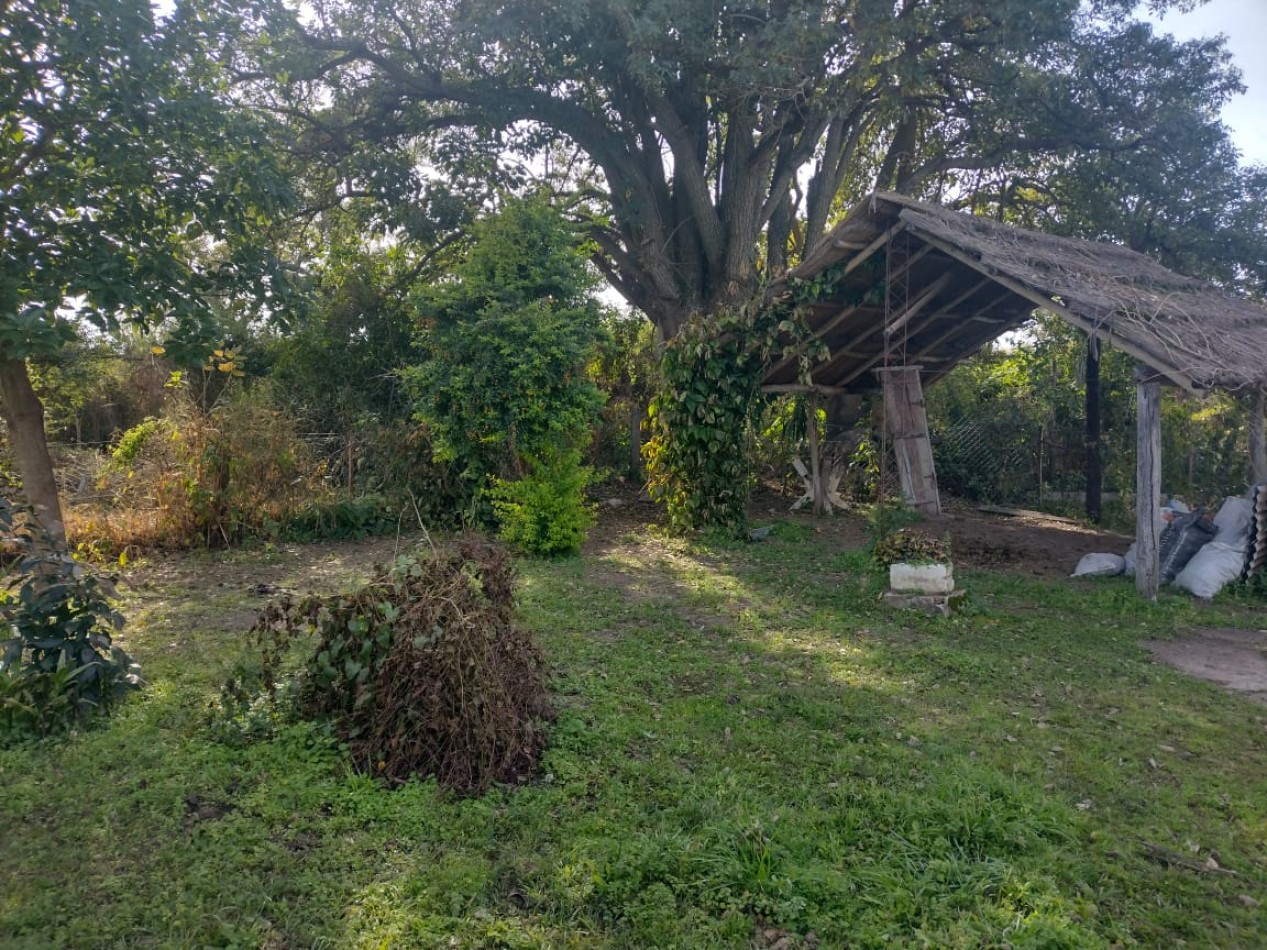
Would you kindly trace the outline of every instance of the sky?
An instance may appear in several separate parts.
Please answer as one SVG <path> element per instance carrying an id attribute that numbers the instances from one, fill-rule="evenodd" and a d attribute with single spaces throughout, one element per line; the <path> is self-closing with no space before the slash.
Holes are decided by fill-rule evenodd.
<path id="1" fill-rule="evenodd" d="M 1171 33 L 1178 39 L 1185 40 L 1224 34 L 1248 92 L 1237 97 L 1224 108 L 1223 117 L 1241 154 L 1243 164 L 1267 164 L 1267 0 L 1210 0 L 1207 4 L 1187 13 L 1170 12 L 1163 17 L 1149 16 L 1161 31 Z"/>

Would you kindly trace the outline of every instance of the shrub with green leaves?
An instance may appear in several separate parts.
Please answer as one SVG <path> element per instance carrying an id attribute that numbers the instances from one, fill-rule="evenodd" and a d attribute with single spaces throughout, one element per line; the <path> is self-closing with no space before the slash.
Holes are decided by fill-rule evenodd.
<path id="1" fill-rule="evenodd" d="M 826 353 L 821 344 L 807 338 L 791 300 L 769 308 L 756 301 L 733 311 L 700 317 L 688 324 L 667 347 L 662 367 L 665 386 L 650 406 L 652 437 L 644 448 L 652 497 L 665 503 L 671 527 L 679 531 L 713 527 L 740 532 L 744 525 L 752 478 L 751 426 L 763 407 L 758 386 L 773 354 L 795 356 L 806 379 L 812 361 Z"/>
<path id="2" fill-rule="evenodd" d="M 55 549 L 29 512 L 0 496 L 0 538 L 21 553 L 14 570 L 9 572 L 0 591 L 0 742 L 51 734 L 80 722 L 93 712 L 107 711 L 124 693 L 140 685 L 139 669 L 126 652 L 112 642 L 112 633 L 123 627 L 123 617 L 110 605 L 110 585 L 68 554 Z"/>
<path id="3" fill-rule="evenodd" d="M 438 460 L 451 462 L 476 490 L 482 490 L 489 476 L 511 478 L 524 474 L 525 460 L 551 450 L 564 451 L 587 440 L 604 398 L 584 371 L 602 334 L 602 310 L 595 297 L 596 282 L 570 225 L 544 199 L 510 200 L 500 212 L 476 225 L 472 252 L 454 269 L 453 279 L 424 289 L 414 297 L 419 323 L 418 343 L 428 358 L 401 373 L 414 398 L 419 419 L 429 427 Z"/>
<path id="4" fill-rule="evenodd" d="M 589 528 L 595 523 L 594 505 L 586 500 L 585 489 L 593 478 L 593 470 L 581 465 L 580 451 L 572 449 L 563 452 L 549 451 L 530 463 L 530 474 L 519 480 L 496 480 L 490 493 L 494 511 L 499 523 L 499 537 L 528 554 L 549 557 L 578 552 Z"/>

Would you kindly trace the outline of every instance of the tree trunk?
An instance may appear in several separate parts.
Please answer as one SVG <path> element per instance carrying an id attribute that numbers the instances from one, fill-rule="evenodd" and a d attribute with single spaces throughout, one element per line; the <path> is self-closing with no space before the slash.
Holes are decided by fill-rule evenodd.
<path id="1" fill-rule="evenodd" d="M 1095 336 L 1088 336 L 1087 347 L 1085 383 L 1085 447 L 1086 451 L 1085 468 L 1086 487 L 1085 492 L 1085 508 L 1088 519 L 1098 525 L 1102 519 L 1102 470 L 1100 446 L 1101 434 L 1101 390 L 1100 367 L 1100 342 Z"/>
<path id="2" fill-rule="evenodd" d="M 20 359 L 0 359 L 0 412 L 6 424 L 15 462 L 25 496 L 34 509 L 37 517 L 58 550 L 66 550 L 66 536 L 56 481 L 48 449 L 44 427 L 44 409 L 31 384 L 26 362 Z"/>

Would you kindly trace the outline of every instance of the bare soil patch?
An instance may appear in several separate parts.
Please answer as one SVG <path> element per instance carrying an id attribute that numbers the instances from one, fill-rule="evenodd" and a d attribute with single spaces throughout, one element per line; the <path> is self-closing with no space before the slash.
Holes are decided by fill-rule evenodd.
<path id="1" fill-rule="evenodd" d="M 1253 630 L 1234 628 L 1204 628 L 1196 631 L 1193 636 L 1179 640 L 1150 641 L 1143 644 L 1160 661 L 1198 678 L 1215 684 L 1253 700 L 1267 704 L 1267 630 Z"/>
<path id="2" fill-rule="evenodd" d="M 912 525 L 912 529 L 936 538 L 950 534 L 953 559 L 957 565 L 1041 578 L 1068 578 L 1083 555 L 1090 552 L 1125 553 L 1132 539 L 1120 534 L 1098 530 L 1063 519 L 1050 519 L 1039 516 L 1004 516 L 981 512 L 972 507 L 951 510 Z M 871 527 L 861 515 L 847 512 L 828 518 L 813 519 L 815 531 L 838 539 L 843 548 L 860 548 L 871 541 Z"/>
<path id="3" fill-rule="evenodd" d="M 971 506 L 954 504 L 942 515 L 922 521 L 912 527 L 933 537 L 951 536 L 954 561 L 962 566 L 1044 578 L 1068 578 L 1083 555 L 1092 552 L 1124 554 L 1133 539 L 1127 535 L 1101 530 L 1064 519 L 1033 514 L 1010 516 L 982 512 Z M 812 526 L 815 533 L 829 537 L 845 551 L 860 548 L 870 543 L 873 529 L 862 514 L 850 511 L 819 518 L 804 510 L 794 514 L 789 511 L 793 498 L 764 488 L 755 492 L 748 515 L 753 526 L 776 520 L 790 520 Z M 630 488 L 605 494 L 599 508 L 598 522 L 584 550 L 589 554 L 603 554 L 636 538 L 650 526 L 663 524 L 663 509 Z"/>

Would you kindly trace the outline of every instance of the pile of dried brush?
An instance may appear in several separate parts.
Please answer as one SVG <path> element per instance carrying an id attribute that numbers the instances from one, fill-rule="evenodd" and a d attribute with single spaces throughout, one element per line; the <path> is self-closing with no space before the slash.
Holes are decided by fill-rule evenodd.
<path id="1" fill-rule="evenodd" d="M 354 594 L 283 601 L 266 609 L 254 629 L 265 647 L 266 686 L 273 691 L 281 658 L 297 634 L 315 630 L 318 641 L 299 679 L 298 702 L 302 716 L 329 717 L 350 748 L 356 767 L 395 783 L 433 773 L 442 785 L 463 792 L 481 792 L 495 783 L 522 781 L 532 774 L 545 741 L 545 725 L 553 716 L 545 682 L 543 657 L 531 636 L 515 623 L 512 564 L 505 550 L 485 544 L 466 542 L 437 552 L 402 558 L 389 568 L 380 568 L 366 586 Z"/>

